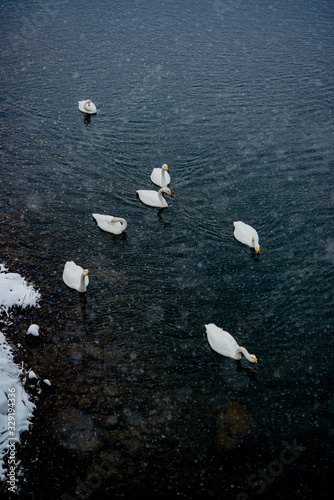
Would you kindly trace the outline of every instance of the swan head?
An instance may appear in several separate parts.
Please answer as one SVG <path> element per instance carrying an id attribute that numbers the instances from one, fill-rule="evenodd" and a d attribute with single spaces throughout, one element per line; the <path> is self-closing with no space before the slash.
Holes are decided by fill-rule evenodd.
<path id="1" fill-rule="evenodd" d="M 160 193 L 165 193 L 172 197 L 173 197 L 173 196 L 170 189 L 167 187 L 162 187 L 159 192 Z"/>
<path id="2" fill-rule="evenodd" d="M 162 167 L 163 170 L 168 171 L 168 167 L 167 164 L 163 164 Z"/>
<path id="3" fill-rule="evenodd" d="M 85 276 L 89 274 L 89 270 L 87 269 L 83 270 L 83 274 L 82 272 L 83 276 Z"/>
<path id="4" fill-rule="evenodd" d="M 244 354 L 247 360 L 253 363 L 257 363 L 258 362 L 257 357 L 253 354 L 249 354 L 248 351 L 246 355 L 246 352 L 244 352 Z"/>
<path id="5" fill-rule="evenodd" d="M 252 245 L 254 248 L 257 254 L 260 252 L 260 247 L 258 237 L 257 235 L 252 238 Z"/>
<path id="6" fill-rule="evenodd" d="M 257 358 L 254 354 L 250 354 L 244 347 L 240 346 L 239 346 L 236 351 L 236 355 L 238 353 L 242 353 L 248 361 L 253 362 L 251 363 L 256 363 L 258 362 Z"/>
<path id="7" fill-rule="evenodd" d="M 90 110 L 93 110 L 92 102 L 89 100 L 87 100 L 84 104 L 84 109 L 85 109 L 90 112 L 92 111 Z"/>

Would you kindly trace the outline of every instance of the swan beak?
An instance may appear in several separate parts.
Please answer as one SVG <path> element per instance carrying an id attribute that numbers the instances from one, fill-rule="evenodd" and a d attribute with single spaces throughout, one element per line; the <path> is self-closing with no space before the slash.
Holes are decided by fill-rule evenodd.
<path id="1" fill-rule="evenodd" d="M 165 171 L 168 171 L 169 170 L 167 165 L 165 168 Z"/>
<path id="2" fill-rule="evenodd" d="M 168 194 L 173 198 L 174 198 L 174 197 L 171 192 L 170 190 Z"/>
<path id="3" fill-rule="evenodd" d="M 87 269 L 86 272 L 87 276 L 89 273 L 89 271 Z"/>
<path id="4" fill-rule="evenodd" d="M 259 253 L 260 252 L 260 248 L 258 246 L 256 249 L 256 253 Z"/>
<path id="5" fill-rule="evenodd" d="M 256 364 L 258 361 L 256 357 L 253 358 L 253 359 Z"/>

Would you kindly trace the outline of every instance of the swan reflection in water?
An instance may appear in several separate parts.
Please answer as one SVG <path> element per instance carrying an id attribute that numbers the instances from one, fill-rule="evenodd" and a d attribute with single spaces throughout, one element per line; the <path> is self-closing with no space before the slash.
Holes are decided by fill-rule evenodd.
<path id="1" fill-rule="evenodd" d="M 91 122 L 91 115 L 89 114 L 85 114 L 84 117 L 84 123 L 85 125 L 89 125 Z"/>
<path id="2" fill-rule="evenodd" d="M 157 211 L 157 216 L 161 225 L 166 226 L 164 227 L 172 225 L 171 224 L 171 221 L 167 221 L 163 219 L 163 217 L 164 209 L 159 209 L 158 213 Z"/>

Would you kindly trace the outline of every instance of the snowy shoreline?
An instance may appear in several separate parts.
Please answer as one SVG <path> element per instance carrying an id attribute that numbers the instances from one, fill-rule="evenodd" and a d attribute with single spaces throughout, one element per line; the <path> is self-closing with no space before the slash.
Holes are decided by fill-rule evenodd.
<path id="1" fill-rule="evenodd" d="M 28 307 L 36 307 L 40 298 L 40 293 L 30 285 L 17 273 L 8 272 L 4 265 L 0 263 L 0 480 L 6 480 L 6 471 L 3 461 L 5 455 L 10 451 L 9 444 L 18 442 L 21 433 L 29 428 L 35 406 L 22 384 L 22 380 L 24 373 L 23 368 L 14 363 L 12 350 L 1 330 L 1 323 L 9 324 L 11 308 L 18 307 L 24 309 Z"/>

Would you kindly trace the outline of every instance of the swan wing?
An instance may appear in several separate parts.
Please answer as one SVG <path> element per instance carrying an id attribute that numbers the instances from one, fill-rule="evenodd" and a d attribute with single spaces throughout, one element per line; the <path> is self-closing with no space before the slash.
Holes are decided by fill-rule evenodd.
<path id="1" fill-rule="evenodd" d="M 137 193 L 141 201 L 146 204 L 153 207 L 163 207 L 167 206 L 167 203 L 163 198 L 161 203 L 157 192 L 152 190 L 138 190 Z"/>
<path id="2" fill-rule="evenodd" d="M 233 337 L 226 331 L 212 323 L 205 325 L 208 341 L 212 349 L 222 355 L 230 357 L 235 358 L 236 354 L 236 350 L 239 346 Z"/>
<path id="3" fill-rule="evenodd" d="M 94 114 L 97 112 L 95 104 L 92 102 L 89 103 L 91 104 L 86 103 L 85 108 L 87 112 Z"/>
<path id="4" fill-rule="evenodd" d="M 73 288 L 77 288 L 75 287 L 79 285 L 79 281 L 80 282 L 78 278 L 81 274 L 83 270 L 80 266 L 78 266 L 73 262 L 75 261 L 67 261 L 64 267 L 63 274 L 63 280 L 68 287 Z"/>
<path id="5" fill-rule="evenodd" d="M 169 173 L 165 171 L 165 181 L 166 182 L 162 183 L 162 172 L 161 168 L 154 168 L 151 174 L 151 181 L 155 184 L 161 187 L 163 187 L 167 186 L 170 182 L 170 177 Z"/>
<path id="6" fill-rule="evenodd" d="M 113 216 L 107 215 L 97 214 L 93 214 L 93 216 L 96 221 L 99 228 L 105 231 L 109 232 L 113 232 L 111 221 L 113 218 Z"/>
<path id="7" fill-rule="evenodd" d="M 86 105 L 87 100 L 81 100 L 83 101 L 78 101 L 78 104 L 79 110 L 85 113 L 87 112 L 85 108 L 85 103 Z"/>
<path id="8" fill-rule="evenodd" d="M 74 261 L 67 261 L 64 267 L 63 274 L 63 280 L 66 285 L 71 288 L 77 289 L 80 285 L 81 276 L 83 272 L 83 268 L 75 264 Z M 89 279 L 88 276 L 85 276 L 85 283 L 87 287 L 89 283 Z"/>
<path id="9" fill-rule="evenodd" d="M 110 215 L 106 215 L 98 214 L 94 213 L 96 214 L 92 214 L 97 223 L 99 228 L 107 232 L 114 234 L 120 234 L 126 229 L 127 225 L 125 219 L 120 219 L 120 221 L 116 220 L 115 222 L 116 217 Z M 113 222 L 111 224 L 111 221 L 115 221 Z"/>
<path id="10" fill-rule="evenodd" d="M 241 221 L 237 221 L 235 222 L 234 223 L 234 237 L 240 242 L 249 246 L 253 246 L 253 238 L 257 247 L 258 245 L 258 234 L 256 230 L 254 228 L 247 224 Z"/>
<path id="11" fill-rule="evenodd" d="M 112 216 L 108 215 L 104 215 L 95 213 L 91 215 L 93 216 L 93 217 L 96 221 L 98 225 L 106 222 L 110 222 L 111 219 L 112 221 Z"/>

